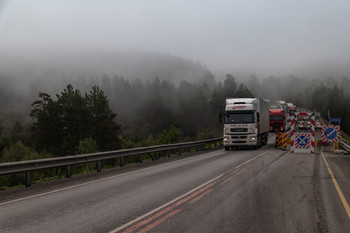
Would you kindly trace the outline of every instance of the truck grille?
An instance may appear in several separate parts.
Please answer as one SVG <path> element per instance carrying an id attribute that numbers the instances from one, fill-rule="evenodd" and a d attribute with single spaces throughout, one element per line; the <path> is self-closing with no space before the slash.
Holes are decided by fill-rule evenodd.
<path id="1" fill-rule="evenodd" d="M 279 130 L 281 126 L 281 124 L 279 123 L 275 123 L 274 125 L 273 123 L 273 128 Z"/>
<path id="2" fill-rule="evenodd" d="M 240 139 L 245 139 L 248 137 L 246 136 L 231 136 L 232 139 L 237 139 L 242 138 Z"/>
<path id="3" fill-rule="evenodd" d="M 231 128 L 231 132 L 246 132 L 249 130 L 246 128 Z"/>

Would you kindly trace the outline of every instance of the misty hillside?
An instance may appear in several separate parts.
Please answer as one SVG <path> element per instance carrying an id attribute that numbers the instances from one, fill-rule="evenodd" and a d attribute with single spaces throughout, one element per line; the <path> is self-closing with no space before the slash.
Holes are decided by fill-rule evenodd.
<path id="1" fill-rule="evenodd" d="M 92 85 L 97 84 L 105 77 L 121 77 L 131 82 L 140 81 L 144 83 L 152 81 L 157 78 L 161 81 L 167 81 L 177 86 L 183 79 L 201 85 L 205 83 L 209 88 L 213 88 L 216 84 L 213 74 L 208 70 L 201 63 L 180 57 L 154 53 L 128 52 L 120 51 L 116 52 L 78 50 L 64 51 L 53 50 L 49 51 L 18 50 L 18 52 L 0 51 L 0 112 L 11 113 L 15 114 L 16 118 L 21 121 L 27 121 L 31 108 L 31 104 L 37 97 L 39 92 L 44 92 L 54 95 L 69 84 L 72 84 L 83 92 L 88 91 Z"/>
<path id="2" fill-rule="evenodd" d="M 57 50 L 45 51 L 23 50 L 15 52 L 3 51 L 0 54 L 0 75 L 25 81 L 41 80 L 45 82 L 57 82 L 57 79 L 62 79 L 75 80 L 83 76 L 88 78 L 101 76 L 102 74 L 122 76 L 130 80 L 151 80 L 158 77 L 162 80 L 166 80 L 178 84 L 183 80 L 198 82 L 206 82 L 209 86 L 213 87 L 215 83 L 213 74 L 205 68 L 203 64 L 177 56 L 155 53 L 150 53 L 118 51 L 89 50 L 67 50 L 61 51 Z"/>

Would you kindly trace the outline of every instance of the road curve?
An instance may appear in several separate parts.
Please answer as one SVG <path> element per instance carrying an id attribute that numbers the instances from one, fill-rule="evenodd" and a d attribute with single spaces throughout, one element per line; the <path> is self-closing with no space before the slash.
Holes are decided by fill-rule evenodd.
<path id="1" fill-rule="evenodd" d="M 274 149 L 272 145 L 268 145 L 258 150 L 238 150 L 234 151 L 216 150 L 187 158 L 163 163 L 153 167 L 143 168 L 85 183 L 53 190 L 45 190 L 44 194 L 37 193 L 33 196 L 23 196 L 19 195 L 15 198 L 0 201 L 0 232 L 202 232 L 346 232 L 350 229 L 349 218 L 339 197 L 321 155 L 291 154 L 285 151 Z M 345 193 L 345 198 L 349 198 L 350 193 Z"/>

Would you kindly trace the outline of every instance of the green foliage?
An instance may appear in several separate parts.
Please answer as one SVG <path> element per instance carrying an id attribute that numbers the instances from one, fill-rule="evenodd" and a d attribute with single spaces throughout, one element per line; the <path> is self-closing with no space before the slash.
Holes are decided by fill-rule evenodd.
<path id="1" fill-rule="evenodd" d="M 61 117 L 61 109 L 56 101 L 52 100 L 51 96 L 45 93 L 39 93 L 39 97 L 40 99 L 32 103 L 33 109 L 30 114 L 34 121 L 32 129 L 34 142 L 36 147 L 42 150 L 44 149 L 49 151 L 55 154 L 60 154 L 61 145 L 63 144 L 63 127 Z"/>
<path id="2" fill-rule="evenodd" d="M 6 185 L 0 186 L 0 190 L 7 190 L 19 188 L 23 187 L 25 186 L 21 183 L 20 183 L 16 185 Z M 1 177 L 0 180 L 0 184 L 2 183 L 1 181 Z"/>
<path id="3" fill-rule="evenodd" d="M 120 147 L 119 132 L 120 126 L 113 120 L 117 116 L 109 106 L 109 102 L 103 91 L 96 86 L 94 86 L 90 92 L 90 95 L 86 94 L 85 98 L 87 102 L 91 116 L 92 132 L 93 137 L 96 141 L 99 148 L 103 151 L 112 150 Z"/>
<path id="4" fill-rule="evenodd" d="M 57 95 L 57 110 L 61 110 L 60 111 L 59 119 L 61 128 L 59 129 L 62 136 L 62 140 L 60 148 L 60 153 L 65 155 L 74 154 L 76 146 L 78 145 L 80 140 L 88 137 L 92 134 L 90 125 L 92 122 L 91 118 L 91 114 L 88 107 L 87 101 L 81 94 L 79 90 L 74 90 L 73 85 L 68 85 L 66 89 L 60 94 L 62 95 Z"/>
<path id="5" fill-rule="evenodd" d="M 8 116 L 7 116 L 1 112 L 0 113 L 0 135 L 5 135 L 7 136 L 11 134 L 11 130 L 12 126 L 13 125 Z"/>
<path id="6" fill-rule="evenodd" d="M 152 146 L 157 144 L 157 142 L 153 136 L 152 134 L 149 134 L 147 138 L 143 141 L 141 142 L 141 146 Z"/>
<path id="7" fill-rule="evenodd" d="M 180 142 L 181 138 L 181 133 L 179 128 L 177 128 L 175 123 L 172 123 L 169 127 L 168 129 L 164 129 L 162 133 L 159 134 L 157 138 L 157 142 L 160 144 L 169 144 L 176 143 Z"/>
<path id="8" fill-rule="evenodd" d="M 8 148 L 5 149 L 2 154 L 3 154 L 1 162 L 12 162 L 24 160 L 30 160 L 37 159 L 45 157 L 47 157 L 42 154 L 38 154 L 34 149 L 24 145 L 21 141 L 17 141 L 17 142 L 13 144 Z"/>
<path id="9" fill-rule="evenodd" d="M 96 141 L 91 137 L 90 137 L 79 141 L 79 146 L 77 148 L 76 154 L 86 154 L 98 152 L 98 146 Z"/>
<path id="10" fill-rule="evenodd" d="M 342 136 L 341 135 L 341 140 L 349 144 L 350 144 L 350 139 L 346 137 Z"/>
<path id="11" fill-rule="evenodd" d="M 0 153 L 6 148 L 10 147 L 10 146 L 12 142 L 11 138 L 8 136 L 1 135 L 0 138 Z"/>
<path id="12" fill-rule="evenodd" d="M 222 135 L 222 129 L 206 128 L 208 129 L 206 129 L 199 131 L 197 136 L 196 140 L 203 140 L 211 138 L 209 139 L 211 139 L 219 137 L 223 136 Z"/>
<path id="13" fill-rule="evenodd" d="M 254 98 L 254 96 L 243 83 L 241 83 L 237 91 L 236 90 L 236 95 L 240 97 L 241 98 Z"/>
<path id="14" fill-rule="evenodd" d="M 98 148 L 103 151 L 117 149 L 120 147 L 119 132 L 120 126 L 113 120 L 116 116 L 110 108 L 108 99 L 100 89 L 96 86 L 93 87 L 89 94 L 82 95 L 78 89 L 74 90 L 73 85 L 68 85 L 60 95 L 56 95 L 57 100 L 53 100 L 47 93 L 39 93 L 39 99 L 32 104 L 33 108 L 30 115 L 34 121 L 33 130 L 34 142 L 36 147 L 41 150 L 46 150 L 57 155 L 67 155 L 76 153 L 76 149 L 79 145 L 80 141 L 89 138 L 93 139 L 97 144 Z"/>
<path id="15" fill-rule="evenodd" d="M 237 84 L 235 79 L 231 74 L 227 74 L 226 77 L 226 79 L 224 81 L 224 94 L 225 98 L 232 98 L 236 96 L 233 96 L 237 88 Z"/>

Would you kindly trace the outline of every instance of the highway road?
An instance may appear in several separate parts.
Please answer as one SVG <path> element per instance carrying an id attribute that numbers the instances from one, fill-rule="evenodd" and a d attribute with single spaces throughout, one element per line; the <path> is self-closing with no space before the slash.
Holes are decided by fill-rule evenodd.
<path id="1" fill-rule="evenodd" d="M 325 153 L 314 155 L 294 154 L 274 148 L 269 144 L 258 150 L 242 150 L 226 151 L 222 149 L 202 152 L 194 156 L 183 155 L 175 159 L 164 160 L 156 163 L 148 163 L 128 168 L 123 168 L 46 184 L 38 184 L 26 189 L 0 191 L 0 228 L 2 233 L 9 232 L 85 232 L 189 232 L 193 233 L 232 232 L 350 232 L 350 210 L 345 207 L 350 199 L 350 187 L 349 176 L 340 169 L 331 154 Z M 330 175 L 329 171 L 333 172 L 334 178 Z M 334 179 L 339 186 L 337 190 Z M 324 162 L 328 161 L 329 169 Z"/>

